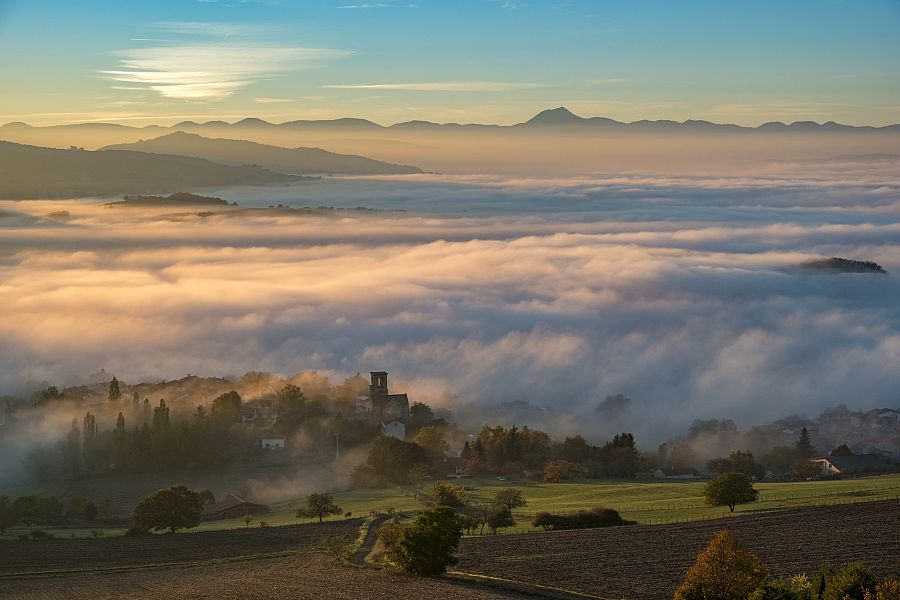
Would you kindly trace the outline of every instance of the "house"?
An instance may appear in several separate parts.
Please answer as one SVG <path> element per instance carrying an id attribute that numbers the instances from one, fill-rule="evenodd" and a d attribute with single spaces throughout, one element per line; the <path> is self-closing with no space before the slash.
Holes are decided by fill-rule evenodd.
<path id="1" fill-rule="evenodd" d="M 259 447 L 266 449 L 284 449 L 286 442 L 286 436 L 266 436 L 261 438 L 258 443 Z"/>
<path id="2" fill-rule="evenodd" d="M 246 515 L 269 512 L 269 506 L 249 501 L 235 495 L 229 494 L 220 501 L 215 503 L 209 504 L 205 507 L 201 516 L 202 520 L 212 520 L 242 517 Z"/>
<path id="3" fill-rule="evenodd" d="M 381 424 L 383 435 L 401 440 L 405 440 L 406 436 L 406 428 L 404 423 L 400 421 L 392 421 L 390 422 Z"/>
<path id="4" fill-rule="evenodd" d="M 882 458 L 873 454 L 862 454 L 861 455 L 831 456 L 812 459 L 810 461 L 820 466 L 822 476 L 831 476 L 864 473 L 882 472 L 890 469 L 890 463 Z"/>
<path id="5" fill-rule="evenodd" d="M 272 427 L 277 423 L 278 417 L 278 411 L 274 401 L 270 400 L 256 400 L 242 404 L 242 421 L 245 426 L 249 428 L 258 427 Z"/>
<path id="6" fill-rule="evenodd" d="M 876 425 L 883 427 L 889 427 L 900 424 L 900 411 L 893 409 L 883 408 L 885 409 L 876 409 L 869 412 L 868 415 Z"/>
<path id="7" fill-rule="evenodd" d="M 464 446 L 456 445 L 449 445 L 444 455 L 449 458 L 461 458 Z"/>
<path id="8" fill-rule="evenodd" d="M 446 474 L 446 479 L 461 479 L 469 476 L 465 472 L 465 461 L 458 457 L 450 457 L 448 456 L 444 458 L 443 464 L 443 468 Z"/>
<path id="9" fill-rule="evenodd" d="M 365 395 L 361 395 L 357 397 L 352 416 L 353 420 L 368 421 L 369 417 L 369 396 Z"/>
<path id="10" fill-rule="evenodd" d="M 370 372 L 371 378 L 368 409 L 369 421 L 370 425 L 374 427 L 392 421 L 399 421 L 405 424 L 409 423 L 409 402 L 407 394 L 390 394 L 388 387 L 388 372 Z"/>

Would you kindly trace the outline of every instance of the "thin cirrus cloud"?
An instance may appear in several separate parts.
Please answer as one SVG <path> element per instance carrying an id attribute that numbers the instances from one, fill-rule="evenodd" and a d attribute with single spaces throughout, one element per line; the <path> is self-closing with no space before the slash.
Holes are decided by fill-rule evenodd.
<path id="1" fill-rule="evenodd" d="M 524 82 L 495 82 L 484 81 L 480 82 L 435 82 L 401 83 L 353 84 L 335 84 L 323 85 L 322 88 L 336 89 L 422 91 L 435 91 L 444 92 L 448 91 L 469 92 L 487 92 L 510 91 L 532 89 L 547 87 L 545 84 Z"/>
<path id="2" fill-rule="evenodd" d="M 191 45 L 143 48 L 116 52 L 121 64 L 121 69 L 101 71 L 102 75 L 116 82 L 137 85 L 156 92 L 167 98 L 186 100 L 216 100 L 226 98 L 255 81 L 275 74 L 314 66 L 325 61 L 347 56 L 353 53 L 347 50 L 293 47 L 263 47 L 244 45 L 199 44 Z"/>
<path id="3" fill-rule="evenodd" d="M 337 6 L 338 9 L 367 9 L 390 8 L 401 8 L 416 9 L 420 7 L 415 4 L 402 4 L 380 3 L 365 3 L 361 4 L 354 4 Z"/>

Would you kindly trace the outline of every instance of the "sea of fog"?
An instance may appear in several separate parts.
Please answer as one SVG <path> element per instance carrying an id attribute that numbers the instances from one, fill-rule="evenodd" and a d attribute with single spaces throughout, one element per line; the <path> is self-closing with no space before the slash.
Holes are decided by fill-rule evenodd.
<path id="1" fill-rule="evenodd" d="M 694 418 L 732 418 L 742 423 L 765 422 L 794 413 L 814 415 L 825 407 L 843 403 L 863 409 L 900 403 L 900 177 L 890 169 L 847 169 L 824 168 L 767 172 L 756 177 L 670 177 L 646 172 L 561 179 L 423 176 L 327 179 L 281 187 L 225 189 L 208 192 L 247 207 L 368 207 L 380 211 L 263 211 L 203 216 L 171 209 L 107 208 L 98 200 L 0 202 L 0 394 L 22 392 L 48 381 L 61 386 L 104 368 L 128 382 L 146 378 L 240 374 L 251 369 L 289 374 L 306 368 L 340 376 L 371 370 L 390 370 L 396 387 L 433 404 L 484 406 L 519 399 L 572 412 L 571 428 L 595 434 L 606 428 L 595 411 L 604 396 L 621 393 L 632 399 L 631 413 L 616 426 L 659 437 L 678 432 Z M 872 260 L 884 266 L 889 275 L 818 272 L 798 268 L 805 261 L 833 256 Z M 47 218 L 47 214 L 66 209 L 69 218 Z"/>

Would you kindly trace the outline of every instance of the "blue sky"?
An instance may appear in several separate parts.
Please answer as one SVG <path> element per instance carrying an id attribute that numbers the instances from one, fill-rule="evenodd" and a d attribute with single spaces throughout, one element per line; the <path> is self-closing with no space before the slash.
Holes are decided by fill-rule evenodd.
<path id="1" fill-rule="evenodd" d="M 385 123 L 416 119 L 510 123 L 520 121 L 545 108 L 566 105 L 579 114 L 609 116 L 623 120 L 700 118 L 751 125 L 772 120 L 834 120 L 856 124 L 900 123 L 900 0 L 694 1 L 608 0 L 425 0 L 374 2 L 366 0 L 158 0 L 151 2 L 0 0 L 0 48 L 4 83 L 0 106 L 1 121 L 21 120 L 37 124 L 91 120 L 154 123 L 213 118 L 235 119 L 250 115 L 276 120 L 357 116 Z"/>

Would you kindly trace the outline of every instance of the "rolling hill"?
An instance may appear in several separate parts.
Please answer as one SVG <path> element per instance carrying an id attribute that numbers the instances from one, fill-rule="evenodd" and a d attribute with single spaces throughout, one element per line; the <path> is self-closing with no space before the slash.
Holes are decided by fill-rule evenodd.
<path id="1" fill-rule="evenodd" d="M 243 165 L 252 164 L 276 171 L 295 174 L 334 174 L 367 175 L 407 174 L 422 173 L 417 167 L 393 164 L 359 156 L 338 154 L 315 148 L 287 148 L 234 139 L 210 139 L 193 133 L 175 132 L 158 138 L 134 143 L 108 146 L 102 150 L 131 151 L 196 157 L 232 165 Z"/>
<path id="2" fill-rule="evenodd" d="M 228 166 L 196 158 L 123 151 L 89 151 L 78 149 L 63 150 L 24 145 L 0 141 L 0 198 L 14 199 L 78 197 L 82 196 L 174 192 L 185 188 L 275 184 L 301 180 L 297 177 L 278 173 L 255 166 Z"/>

